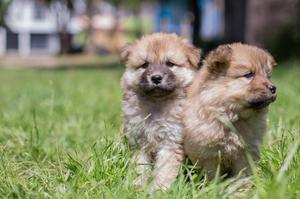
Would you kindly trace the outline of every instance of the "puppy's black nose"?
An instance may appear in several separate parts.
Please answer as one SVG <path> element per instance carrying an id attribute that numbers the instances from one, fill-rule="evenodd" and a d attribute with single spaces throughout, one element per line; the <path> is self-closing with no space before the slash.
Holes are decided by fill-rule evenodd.
<path id="1" fill-rule="evenodd" d="M 160 75 L 155 75 L 151 76 L 151 81 L 155 84 L 160 84 L 162 80 L 162 76 Z"/>
<path id="2" fill-rule="evenodd" d="M 275 85 L 272 85 L 268 86 L 268 87 L 272 94 L 275 94 L 276 92 L 276 86 Z"/>

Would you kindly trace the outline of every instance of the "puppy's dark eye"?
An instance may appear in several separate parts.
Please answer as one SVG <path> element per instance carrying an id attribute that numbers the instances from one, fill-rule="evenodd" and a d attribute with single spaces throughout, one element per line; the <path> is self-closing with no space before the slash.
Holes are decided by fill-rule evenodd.
<path id="1" fill-rule="evenodd" d="M 248 78 L 252 78 L 256 75 L 254 74 L 256 73 L 250 72 L 244 75 L 243 76 L 243 77 Z"/>
<path id="2" fill-rule="evenodd" d="M 148 64 L 150 63 L 146 62 L 139 67 L 141 68 L 146 68 L 150 65 Z"/>
<path id="3" fill-rule="evenodd" d="M 167 60 L 166 64 L 168 67 L 172 67 L 176 65 L 172 62 L 168 61 Z"/>

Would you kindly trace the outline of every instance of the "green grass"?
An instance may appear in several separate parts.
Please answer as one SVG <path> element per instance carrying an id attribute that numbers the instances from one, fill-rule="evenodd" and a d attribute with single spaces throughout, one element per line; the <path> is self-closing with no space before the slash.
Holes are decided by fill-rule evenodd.
<path id="1" fill-rule="evenodd" d="M 131 198 L 147 198 L 147 191 L 133 191 L 132 182 L 135 174 L 129 160 L 131 153 L 120 132 L 121 126 L 120 94 L 119 81 L 122 71 L 121 67 L 116 69 L 82 70 L 64 70 L 60 71 L 40 70 L 0 70 L 0 198 Z M 190 169 L 183 169 L 185 174 L 181 174 L 167 193 L 158 193 L 155 198 L 225 198 L 236 197 L 251 198 L 255 197 L 264 198 L 300 198 L 300 151 L 298 146 L 300 139 L 300 62 L 289 62 L 277 67 L 273 76 L 274 81 L 278 87 L 278 100 L 272 105 L 269 117 L 269 126 L 262 149 L 262 158 L 256 167 L 256 175 L 246 181 L 256 185 L 251 189 L 239 189 L 243 182 L 236 179 L 207 181 L 194 173 L 189 173 Z"/>

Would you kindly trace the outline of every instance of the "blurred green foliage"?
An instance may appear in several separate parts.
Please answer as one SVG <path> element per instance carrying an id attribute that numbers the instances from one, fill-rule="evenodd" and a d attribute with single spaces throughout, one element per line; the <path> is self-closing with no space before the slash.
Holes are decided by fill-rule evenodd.
<path id="1" fill-rule="evenodd" d="M 285 25 L 277 31 L 271 34 L 269 34 L 269 38 L 267 39 L 266 40 L 266 46 L 270 51 L 275 58 L 279 61 L 284 60 L 291 58 L 298 58 L 300 55 L 300 23 L 299 19 Z"/>
<path id="2" fill-rule="evenodd" d="M 7 12 L 8 5 L 11 3 L 11 0 L 1 0 L 0 3 L 0 27 L 2 26 L 6 27 L 5 21 L 4 19 Z"/>

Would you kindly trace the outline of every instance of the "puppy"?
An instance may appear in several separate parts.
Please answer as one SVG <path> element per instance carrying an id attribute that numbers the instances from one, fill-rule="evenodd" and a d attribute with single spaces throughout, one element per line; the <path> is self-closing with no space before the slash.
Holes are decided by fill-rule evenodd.
<path id="1" fill-rule="evenodd" d="M 131 146 L 137 150 L 133 158 L 137 164 L 136 169 L 139 176 L 134 183 L 137 188 L 145 184 L 152 175 L 153 183 L 150 190 L 167 189 L 177 176 L 184 157 L 183 152 L 183 128 L 181 118 L 183 103 L 186 97 L 186 89 L 192 81 L 200 58 L 200 50 L 194 47 L 185 40 L 180 38 L 175 34 L 159 33 L 155 33 L 144 37 L 132 44 L 125 46 L 121 53 L 121 58 L 126 64 L 126 69 L 121 80 L 121 86 L 123 94 L 123 130 L 128 139 Z"/>
<path id="2" fill-rule="evenodd" d="M 229 176 L 238 174 L 243 168 L 246 172 L 242 175 L 249 175 L 250 171 L 247 158 L 245 154 L 247 150 L 254 160 L 259 159 L 259 147 L 266 128 L 266 115 L 268 111 L 268 105 L 276 99 L 276 88 L 270 79 L 272 68 L 275 62 L 271 55 L 267 52 L 256 47 L 239 43 L 235 43 L 228 45 L 222 45 L 208 55 L 201 70 L 196 76 L 194 81 L 189 89 L 188 98 L 184 108 L 183 119 L 185 132 L 184 143 L 184 150 L 196 167 L 204 170 L 209 178 L 213 178 L 216 172 L 218 165 L 220 165 L 221 173 Z"/>

